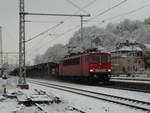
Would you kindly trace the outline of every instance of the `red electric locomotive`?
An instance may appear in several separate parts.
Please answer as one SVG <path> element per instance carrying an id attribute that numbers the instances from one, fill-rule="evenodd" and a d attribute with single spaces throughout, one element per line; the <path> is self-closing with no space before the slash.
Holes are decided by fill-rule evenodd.
<path id="1" fill-rule="evenodd" d="M 87 52 L 89 53 L 84 53 L 79 55 L 69 56 L 62 59 L 59 64 L 59 76 L 69 78 L 79 78 L 83 79 L 83 78 L 91 81 L 104 82 L 108 82 L 110 78 L 111 72 L 111 55 L 110 53 L 98 52 Z"/>

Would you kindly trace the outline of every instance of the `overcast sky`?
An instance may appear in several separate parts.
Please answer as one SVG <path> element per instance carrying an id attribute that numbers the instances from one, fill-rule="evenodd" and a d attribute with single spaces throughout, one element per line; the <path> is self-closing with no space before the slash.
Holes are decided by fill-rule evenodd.
<path id="1" fill-rule="evenodd" d="M 71 18 L 66 20 L 66 17 L 62 17 L 30 16 L 26 16 L 26 20 L 35 21 L 33 22 L 26 22 L 26 39 L 29 39 L 43 31 L 48 29 L 59 24 L 59 22 L 65 20 L 63 24 L 51 30 L 47 33 L 27 43 L 26 46 L 27 56 L 26 54 L 27 61 L 31 62 L 36 54 L 41 54 L 49 47 L 54 45 L 55 44 L 59 43 L 66 44 L 68 41 L 70 37 L 72 37 L 74 32 L 79 29 L 79 27 L 63 35 L 60 35 L 63 33 L 79 24 L 80 24 L 80 18 L 74 17 Z M 115 5 L 125 0 L 25 0 L 25 11 L 28 12 L 52 13 L 75 14 L 86 14 L 86 12 L 91 14 L 91 17 L 87 17 L 83 20 L 89 19 Z M 18 38 L 19 28 L 19 0 L 0 0 L 0 26 L 2 26 L 3 32 L 3 50 L 6 51 L 10 52 L 14 52 L 18 51 L 18 45 L 19 36 Z M 102 24 L 100 24 L 102 20 L 128 12 L 136 9 L 146 5 L 146 4 L 150 4 L 150 0 L 127 0 L 127 1 L 123 3 L 123 4 L 96 18 L 95 18 L 89 22 L 84 24 L 84 26 L 89 26 L 96 25 L 99 27 L 104 27 L 109 23 L 118 23 L 123 20 L 127 18 L 133 20 L 143 20 L 146 18 L 150 17 L 150 7 L 147 7 L 140 10 L 132 14 L 123 16 L 110 20 L 109 20 Z M 84 8 L 84 11 L 78 11 L 80 10 L 68 1 L 71 1 L 79 7 L 82 8 L 88 5 L 88 7 Z M 16 59 L 12 57 L 14 56 L 10 56 L 10 59 Z M 39 21 L 43 21 L 41 22 L 39 24 Z"/>

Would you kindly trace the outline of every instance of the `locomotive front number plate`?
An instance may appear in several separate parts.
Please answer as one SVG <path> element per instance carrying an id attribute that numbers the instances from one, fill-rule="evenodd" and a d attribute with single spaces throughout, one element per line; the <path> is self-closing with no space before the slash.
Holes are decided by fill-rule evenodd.
<path id="1" fill-rule="evenodd" d="M 102 69 L 96 69 L 95 72 L 106 72 L 106 70 Z"/>

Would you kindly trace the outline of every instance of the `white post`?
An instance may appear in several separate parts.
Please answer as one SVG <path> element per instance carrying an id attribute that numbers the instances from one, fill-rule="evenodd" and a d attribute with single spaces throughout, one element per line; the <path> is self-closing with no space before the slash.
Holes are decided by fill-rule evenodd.
<path id="1" fill-rule="evenodd" d="M 2 46 L 2 27 L 0 25 L 0 63 L 1 73 L 0 73 L 2 77 L 3 72 L 3 68 L 2 70 L 3 66 L 3 59 Z"/>

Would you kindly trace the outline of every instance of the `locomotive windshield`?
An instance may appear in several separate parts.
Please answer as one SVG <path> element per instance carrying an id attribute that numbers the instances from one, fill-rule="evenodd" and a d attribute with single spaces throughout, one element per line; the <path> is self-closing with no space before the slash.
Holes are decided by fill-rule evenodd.
<path id="1" fill-rule="evenodd" d="M 91 62 L 110 62 L 110 56 L 91 56 Z"/>

